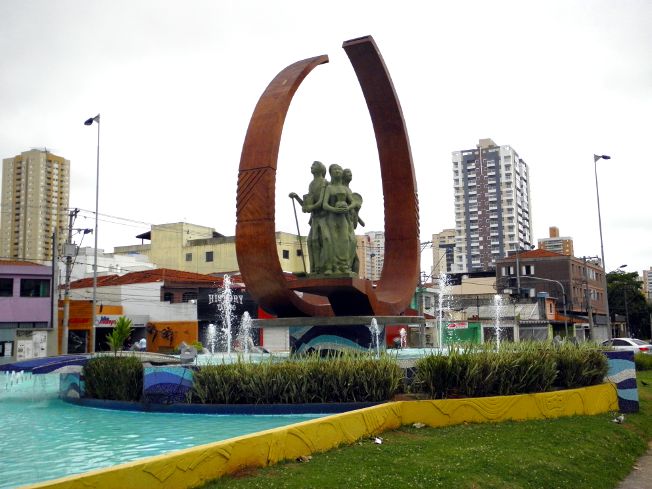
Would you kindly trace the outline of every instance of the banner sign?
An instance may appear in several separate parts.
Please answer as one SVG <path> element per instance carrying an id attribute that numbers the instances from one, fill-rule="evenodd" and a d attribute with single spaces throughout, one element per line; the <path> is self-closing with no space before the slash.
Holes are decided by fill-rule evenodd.
<path id="1" fill-rule="evenodd" d="M 447 329 L 451 329 L 455 330 L 460 329 L 468 329 L 468 322 L 466 321 L 457 321 L 459 322 L 454 322 L 448 323 L 447 328 Z"/>

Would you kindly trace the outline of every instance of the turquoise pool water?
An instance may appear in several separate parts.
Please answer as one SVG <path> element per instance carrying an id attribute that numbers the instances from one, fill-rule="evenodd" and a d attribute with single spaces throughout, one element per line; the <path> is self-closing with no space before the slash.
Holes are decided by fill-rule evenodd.
<path id="1" fill-rule="evenodd" d="M 58 378 L 43 383 L 43 379 L 26 379 L 19 385 L 13 385 L 0 392 L 0 488 L 8 488 L 48 480 L 177 450 L 316 418 L 323 415 L 231 415 L 225 416 L 213 415 L 151 413 L 105 410 L 71 405 L 56 398 Z"/>

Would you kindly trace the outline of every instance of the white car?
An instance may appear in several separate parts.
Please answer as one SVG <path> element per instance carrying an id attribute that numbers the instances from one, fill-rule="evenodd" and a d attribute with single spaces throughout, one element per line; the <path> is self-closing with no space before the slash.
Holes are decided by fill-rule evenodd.
<path id="1" fill-rule="evenodd" d="M 600 345 L 610 347 L 617 351 L 633 351 L 635 354 L 638 353 L 652 354 L 652 345 L 649 343 L 638 339 L 630 338 L 615 338 L 602 342 Z"/>

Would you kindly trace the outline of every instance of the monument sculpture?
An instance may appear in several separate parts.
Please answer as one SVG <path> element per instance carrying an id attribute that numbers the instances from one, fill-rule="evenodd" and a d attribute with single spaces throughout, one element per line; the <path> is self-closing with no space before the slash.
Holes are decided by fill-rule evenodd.
<path id="1" fill-rule="evenodd" d="M 309 187 L 309 192 L 301 200 L 295 192 L 288 195 L 302 205 L 302 212 L 312 214 L 309 221 L 310 229 L 307 242 L 310 261 L 310 277 L 358 277 L 359 262 L 356 252 L 356 244 L 355 229 L 359 221 L 358 213 L 362 204 L 362 196 L 352 193 L 349 186 L 352 176 L 351 169 L 343 170 L 340 165 L 334 164 L 329 167 L 331 182 L 327 181 L 323 175 L 325 168 L 321 162 L 315 161 L 311 168 L 314 178 Z"/>
<path id="2" fill-rule="evenodd" d="M 275 182 L 279 147 L 284 121 L 294 94 L 307 75 L 316 67 L 328 62 L 328 56 L 324 55 L 295 62 L 279 72 L 262 94 L 253 112 L 243 145 L 238 178 L 237 204 L 236 249 L 240 271 L 249 293 L 267 311 L 289 324 L 296 318 L 296 325 L 306 325 L 306 317 L 316 318 L 311 324 L 361 324 L 365 317 L 392 318 L 391 324 L 398 324 L 413 296 L 419 275 L 419 229 L 417 188 L 407 132 L 400 105 L 389 74 L 372 37 L 368 36 L 344 42 L 343 47 L 354 69 L 367 104 L 376 139 L 384 197 L 385 233 L 385 254 L 381 279 L 375 282 L 358 278 L 359 264 L 355 256 L 355 229 L 364 223 L 359 216 L 363 198 L 348 188 L 353 174 L 335 163 L 329 166 L 329 182 L 323 163 L 313 162 L 311 169 L 313 177 L 306 195 L 290 194 L 310 217 L 310 232 L 307 240 L 311 271 L 305 278 L 288 281 L 280 266 L 275 239 Z M 387 324 L 390 320 L 382 320 L 378 323 Z"/>

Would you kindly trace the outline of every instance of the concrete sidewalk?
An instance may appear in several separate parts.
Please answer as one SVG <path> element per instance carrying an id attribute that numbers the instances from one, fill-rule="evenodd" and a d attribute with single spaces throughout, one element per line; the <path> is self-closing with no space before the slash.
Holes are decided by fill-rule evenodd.
<path id="1" fill-rule="evenodd" d="M 648 446 L 648 451 L 636 462 L 632 471 L 619 485 L 617 489 L 652 489 L 652 441 Z"/>

